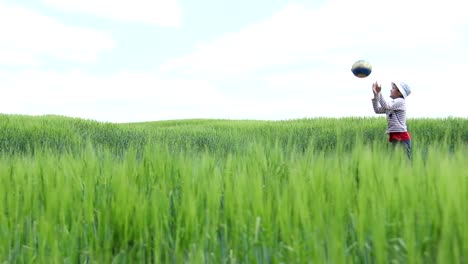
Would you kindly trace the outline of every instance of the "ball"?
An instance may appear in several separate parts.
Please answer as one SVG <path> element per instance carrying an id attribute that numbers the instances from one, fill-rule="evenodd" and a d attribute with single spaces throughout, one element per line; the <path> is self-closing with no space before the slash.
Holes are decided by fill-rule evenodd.
<path id="1" fill-rule="evenodd" d="M 352 65 L 351 70 L 354 75 L 359 78 L 364 78 L 370 75 L 372 71 L 372 67 L 370 63 L 364 60 L 358 60 Z"/>

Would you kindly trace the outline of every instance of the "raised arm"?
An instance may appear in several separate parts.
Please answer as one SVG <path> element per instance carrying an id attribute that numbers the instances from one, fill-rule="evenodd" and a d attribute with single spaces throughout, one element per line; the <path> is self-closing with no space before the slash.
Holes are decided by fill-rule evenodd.
<path id="1" fill-rule="evenodd" d="M 381 93 L 377 93 L 372 100 L 372 103 L 374 111 L 377 114 L 382 114 L 386 113 L 386 108 L 381 105 L 379 107 L 380 98 L 384 101 L 385 101 L 382 96 Z"/>
<path id="2" fill-rule="evenodd" d="M 372 98 L 372 103 L 374 111 L 374 112 L 378 114 L 382 114 L 386 112 L 385 108 L 383 106 L 379 106 L 380 98 L 384 101 L 385 101 L 382 96 L 381 93 L 381 86 L 376 82 L 374 82 L 372 86 L 372 89 L 374 96 L 373 100 Z M 386 106 L 386 103 L 385 104 Z"/>
<path id="3" fill-rule="evenodd" d="M 405 110 L 406 106 L 405 104 L 405 100 L 401 98 L 394 99 L 393 101 L 389 102 L 386 101 L 381 94 L 382 93 L 379 93 L 378 100 L 380 104 L 380 105 L 384 112 L 387 110 Z"/>

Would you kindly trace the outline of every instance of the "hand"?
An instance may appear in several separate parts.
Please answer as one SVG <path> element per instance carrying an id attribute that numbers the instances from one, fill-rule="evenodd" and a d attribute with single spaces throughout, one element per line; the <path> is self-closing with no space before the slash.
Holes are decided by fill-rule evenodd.
<path id="1" fill-rule="evenodd" d="M 372 89 L 375 97 L 376 96 L 381 92 L 381 86 L 376 82 L 374 82 L 372 86 Z"/>

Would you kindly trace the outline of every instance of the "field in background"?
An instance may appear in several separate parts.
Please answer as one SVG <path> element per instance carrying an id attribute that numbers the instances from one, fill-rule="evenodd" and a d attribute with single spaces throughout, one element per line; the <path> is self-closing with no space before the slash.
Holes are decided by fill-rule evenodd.
<path id="1" fill-rule="evenodd" d="M 128 124 L 115 124 L 53 116 L 39 117 L 0 115 L 0 249 L 0 260 L 10 262 L 78 262 L 235 263 L 468 263 L 468 205 L 468 120 L 459 118 L 435 119 L 413 119 L 408 122 L 413 138 L 413 160 L 408 162 L 402 151 L 391 151 L 385 133 L 386 121 L 381 118 L 304 119 L 280 121 L 204 120 L 181 120 Z"/>
<path id="2" fill-rule="evenodd" d="M 145 146 L 154 144 L 163 145 L 169 148 L 183 150 L 189 147 L 199 150 L 207 150 L 217 153 L 230 153 L 243 151 L 253 142 L 268 146 L 277 143 L 284 146 L 288 145 L 304 150 L 310 147 L 319 151 L 335 150 L 338 145 L 349 150 L 358 142 L 373 143 L 385 143 L 387 136 L 385 132 L 386 122 L 384 118 L 325 118 L 276 121 L 226 120 L 180 120 L 125 124 L 102 123 L 97 121 L 55 116 L 34 117 L 14 115 L 0 115 L 0 151 L 12 153 L 32 152 L 36 149 L 48 149 L 55 152 L 67 151 L 76 152 L 85 148 L 87 144 L 91 144 L 94 149 L 105 149 L 117 152 L 127 150 L 131 147 L 141 149 Z M 415 149 L 426 149 L 430 145 L 446 144 L 451 148 L 460 143 L 468 143 L 468 119 L 458 118 L 449 118 L 445 119 L 414 119 L 407 122 L 413 138 Z"/>

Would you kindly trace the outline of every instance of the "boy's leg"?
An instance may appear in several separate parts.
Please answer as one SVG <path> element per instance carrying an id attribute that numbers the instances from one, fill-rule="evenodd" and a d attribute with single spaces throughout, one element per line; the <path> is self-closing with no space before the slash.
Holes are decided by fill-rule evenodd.
<path id="1" fill-rule="evenodd" d="M 403 140 L 401 143 L 405 146 L 406 150 L 406 155 L 408 155 L 408 159 L 411 159 L 411 139 L 409 140 Z"/>
<path id="2" fill-rule="evenodd" d="M 402 145 L 405 147 L 408 158 L 411 159 L 411 140 L 403 140 L 405 141 L 401 141 Z"/>
<path id="3" fill-rule="evenodd" d="M 391 142 L 393 147 L 395 148 L 398 145 L 396 144 L 401 144 L 404 148 L 409 159 L 411 159 L 411 140 L 404 140 L 402 141 L 394 140 L 392 141 Z"/>

